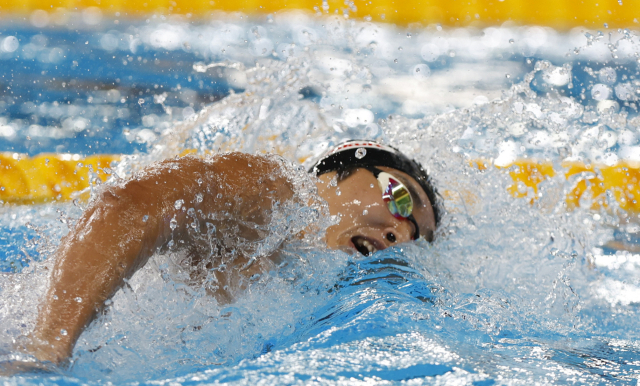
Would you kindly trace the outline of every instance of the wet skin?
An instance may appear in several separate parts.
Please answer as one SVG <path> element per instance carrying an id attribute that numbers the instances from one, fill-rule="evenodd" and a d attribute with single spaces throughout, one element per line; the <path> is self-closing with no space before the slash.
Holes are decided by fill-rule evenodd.
<path id="1" fill-rule="evenodd" d="M 210 263 L 202 256 L 224 260 L 228 251 L 238 251 L 238 239 L 249 245 L 267 236 L 259 228 L 268 225 L 270 212 L 277 202 L 294 199 L 293 185 L 282 172 L 278 159 L 231 152 L 204 160 L 192 157 L 165 161 L 152 165 L 126 182 L 105 188 L 99 196 L 90 203 L 72 231 L 62 239 L 54 257 L 55 262 L 48 291 L 41 304 L 35 328 L 27 343 L 21 347 L 41 361 L 61 364 L 70 356 L 76 341 L 84 329 L 103 308 L 105 303 L 122 285 L 125 280 L 146 263 L 151 255 L 172 245 L 184 249 L 192 256 L 191 265 L 202 270 L 208 269 Z M 322 174 L 318 183 L 318 195 L 328 203 L 330 214 L 340 216 L 340 222 L 326 229 L 326 243 L 329 248 L 355 250 L 365 254 L 411 240 L 414 230 L 410 221 L 395 218 L 386 207 L 375 177 L 368 170 L 358 169 L 334 186 L 335 173 Z M 233 256 L 232 267 L 223 273 L 216 272 L 216 278 L 220 284 L 242 289 L 243 278 L 261 270 L 269 269 L 269 258 L 265 258 L 246 268 L 248 257 L 254 251 L 242 250 Z M 414 215 L 424 236 L 428 238 L 435 227 L 434 216 L 427 197 L 415 180 L 403 173 L 389 168 L 381 168 L 403 180 L 414 193 Z M 194 232 L 194 218 L 175 205 L 176 200 L 184 200 L 184 206 L 196 210 L 198 226 Z M 211 294 L 223 302 L 231 300 L 224 291 L 215 291 Z M 215 225 L 215 233 L 205 234 L 210 225 Z"/>
<path id="2" fill-rule="evenodd" d="M 398 219 L 391 214 L 382 198 L 382 194 L 377 180 L 369 170 L 359 168 L 352 172 L 347 177 L 337 181 L 336 172 L 323 174 L 319 177 L 318 190 L 319 195 L 329 204 L 330 214 L 340 216 L 340 222 L 328 228 L 325 240 L 329 248 L 336 249 L 342 248 L 355 249 L 366 255 L 365 249 L 357 248 L 364 240 L 376 250 L 382 250 L 399 243 L 411 241 L 415 232 L 414 225 L 406 219 Z M 436 226 L 432 207 L 426 194 L 415 180 L 404 172 L 385 167 L 378 168 L 392 174 L 397 177 L 410 189 L 414 203 L 413 213 L 423 237 L 431 239 Z"/>

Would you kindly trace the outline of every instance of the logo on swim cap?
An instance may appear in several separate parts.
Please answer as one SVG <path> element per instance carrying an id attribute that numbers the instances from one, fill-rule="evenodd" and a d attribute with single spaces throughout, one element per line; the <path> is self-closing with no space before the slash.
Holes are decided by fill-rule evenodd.
<path id="1" fill-rule="evenodd" d="M 399 153 L 396 149 L 376 142 L 368 141 L 356 141 L 352 140 L 347 142 L 343 143 L 328 151 L 322 158 L 323 159 L 332 154 L 338 153 L 349 149 L 366 148 L 370 148 L 383 150 L 392 153 Z"/>

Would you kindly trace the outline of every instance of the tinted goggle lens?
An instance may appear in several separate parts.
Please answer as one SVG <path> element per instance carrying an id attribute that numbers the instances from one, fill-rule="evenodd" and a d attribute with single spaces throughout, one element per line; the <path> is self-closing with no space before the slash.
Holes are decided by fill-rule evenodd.
<path id="1" fill-rule="evenodd" d="M 380 172 L 377 177 L 383 195 L 382 197 L 392 215 L 397 218 L 407 218 L 412 214 L 413 208 L 413 201 L 409 189 L 403 184 L 390 174 L 385 172 Z"/>

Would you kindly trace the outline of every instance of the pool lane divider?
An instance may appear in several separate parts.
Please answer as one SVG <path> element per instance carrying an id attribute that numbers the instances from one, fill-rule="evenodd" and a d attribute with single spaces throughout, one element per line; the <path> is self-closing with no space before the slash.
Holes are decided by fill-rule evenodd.
<path id="1" fill-rule="evenodd" d="M 84 157 L 68 154 L 42 154 L 31 157 L 15 153 L 0 153 L 0 201 L 6 205 L 27 205 L 66 201 L 76 198 L 87 199 L 86 188 L 98 181 L 106 180 L 112 169 L 122 157 L 118 155 L 95 155 Z M 636 163 L 621 162 L 612 166 L 589 164 L 578 162 L 562 162 L 558 171 L 550 162 L 522 159 L 506 166 L 496 167 L 509 174 L 514 182 L 507 189 L 512 196 L 534 200 L 538 197 L 540 183 L 561 173 L 571 181 L 570 190 L 565 195 L 565 201 L 568 209 L 577 208 L 588 197 L 592 210 L 609 207 L 613 198 L 621 209 L 634 213 L 640 213 L 640 164 Z M 491 161 L 474 160 L 469 164 L 476 169 L 485 170 L 492 166 Z M 446 192 L 442 195 L 454 199 L 454 192 Z M 466 199 L 473 200 L 473 192 L 469 192 Z M 183 155 L 194 152 L 186 150 Z"/>
<path id="2" fill-rule="evenodd" d="M 539 198 L 540 183 L 561 173 L 569 182 L 570 190 L 565 193 L 564 199 L 568 210 L 574 209 L 584 204 L 590 204 L 591 210 L 598 210 L 602 208 L 611 208 L 613 204 L 629 213 L 640 213 L 640 163 L 636 162 L 620 161 L 613 165 L 586 164 L 582 162 L 572 161 L 561 162 L 557 171 L 552 162 L 527 159 L 520 159 L 506 166 L 494 166 L 507 172 L 514 182 L 507 189 L 512 196 L 519 198 L 530 197 L 532 201 Z M 474 167 L 481 169 L 487 169 L 492 162 L 477 160 L 469 163 Z"/>
<path id="3" fill-rule="evenodd" d="M 423 26 L 437 24 L 454 27 L 502 25 L 505 21 L 521 25 L 541 25 L 559 29 L 569 29 L 575 27 L 584 27 L 597 29 L 616 28 L 638 28 L 640 15 L 640 1 L 636 0 L 476 0 L 413 0 L 409 1 L 389 0 L 273 0 L 266 1 L 252 0 L 20 0 L 0 0 L 0 17 L 29 16 L 41 24 L 46 18 L 44 12 L 51 15 L 53 22 L 64 25 L 64 21 L 56 22 L 55 18 L 66 12 L 87 10 L 91 12 L 90 18 L 96 19 L 96 12 L 111 17 L 135 17 L 146 18 L 151 14 L 170 15 L 179 14 L 191 18 L 206 18 L 217 12 L 240 13 L 248 15 L 277 15 L 284 11 L 301 11 L 309 13 L 337 15 L 344 17 L 405 25 L 418 24 Z"/>
<path id="4" fill-rule="evenodd" d="M 39 204 L 57 201 L 67 201 L 80 196 L 80 192 L 87 188 L 99 178 L 101 182 L 106 179 L 111 167 L 122 157 L 118 155 L 96 155 L 85 157 L 69 154 L 42 154 L 31 157 L 15 153 L 0 153 L 0 200 L 6 204 Z"/>

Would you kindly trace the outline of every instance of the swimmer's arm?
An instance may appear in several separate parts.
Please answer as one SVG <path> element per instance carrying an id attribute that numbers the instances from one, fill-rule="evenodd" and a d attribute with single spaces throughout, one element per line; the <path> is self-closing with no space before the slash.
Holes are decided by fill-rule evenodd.
<path id="1" fill-rule="evenodd" d="M 205 161 L 190 157 L 166 161 L 149 168 L 121 186 L 106 188 L 100 198 L 91 203 L 74 228 L 62 241 L 56 253 L 56 261 L 51 277 L 50 287 L 41 306 L 29 350 L 38 360 L 60 363 L 70 356 L 76 341 L 83 330 L 103 307 L 105 303 L 130 276 L 148 260 L 149 256 L 172 240 L 176 243 L 188 241 L 189 233 L 187 228 L 192 221 L 181 207 L 176 208 L 176 201 L 184 200 L 184 208 L 193 208 L 202 214 L 228 212 L 237 218 L 259 224 L 268 222 L 267 213 L 276 201 L 286 200 L 293 196 L 291 185 L 279 172 L 281 167 L 274 161 L 261 157 L 238 153 L 234 153 Z M 259 237 L 246 230 L 239 236 L 250 239 Z M 219 227 L 229 226 L 228 215 L 225 223 L 213 224 Z"/>

